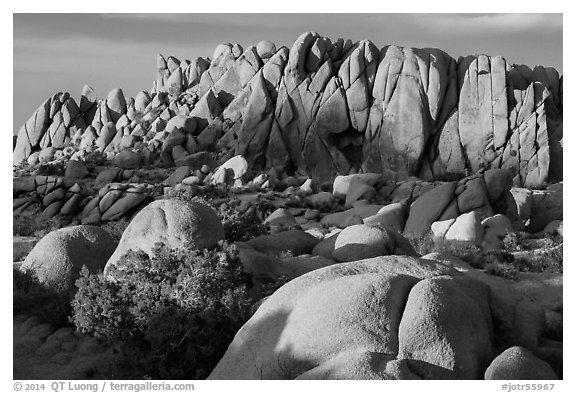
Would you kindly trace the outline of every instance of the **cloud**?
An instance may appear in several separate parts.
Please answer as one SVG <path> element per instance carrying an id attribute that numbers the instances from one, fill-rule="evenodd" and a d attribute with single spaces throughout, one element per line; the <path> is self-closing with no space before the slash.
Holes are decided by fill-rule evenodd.
<path id="1" fill-rule="evenodd" d="M 432 32 L 439 32 L 444 31 L 450 34 L 469 35 L 511 33 L 562 30 L 562 14 L 412 14 L 413 20 L 417 23 L 421 23 L 421 27 L 425 30 Z"/>

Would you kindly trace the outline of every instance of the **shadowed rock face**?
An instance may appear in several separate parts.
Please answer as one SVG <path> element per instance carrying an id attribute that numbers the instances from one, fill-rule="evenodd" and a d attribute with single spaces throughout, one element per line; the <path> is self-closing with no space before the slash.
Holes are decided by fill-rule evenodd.
<path id="1" fill-rule="evenodd" d="M 562 144 L 563 78 L 552 68 L 512 65 L 500 56 L 474 55 L 455 59 L 439 49 L 389 46 L 379 49 L 370 41 L 330 40 L 312 31 L 299 36 L 290 50 L 265 40 L 244 50 L 240 45 L 222 44 L 216 48 L 213 60 L 200 58 L 190 61 L 159 55 L 157 59 L 158 74 L 151 91 L 141 93 L 134 99 L 125 99 L 120 89 L 112 90 L 106 100 L 98 100 L 88 86 L 83 91 L 79 107 L 68 93 L 58 93 L 42 104 L 21 129 L 14 150 L 14 164 L 47 147 L 63 148 L 67 143 L 82 148 L 94 139 L 107 154 L 114 154 L 141 142 L 147 150 L 154 153 L 173 132 L 182 131 L 186 133 L 176 151 L 184 155 L 197 153 L 200 146 L 229 150 L 234 155 L 242 154 L 254 169 L 272 168 L 312 176 L 323 181 L 341 173 L 376 172 L 397 180 L 416 175 L 428 181 L 461 178 L 487 168 L 505 168 L 511 172 L 516 186 L 539 187 L 562 178 Z M 163 126 L 176 115 L 193 117 L 197 126 L 193 132 Z M 154 111 L 161 113 L 157 120 L 149 114 Z"/>

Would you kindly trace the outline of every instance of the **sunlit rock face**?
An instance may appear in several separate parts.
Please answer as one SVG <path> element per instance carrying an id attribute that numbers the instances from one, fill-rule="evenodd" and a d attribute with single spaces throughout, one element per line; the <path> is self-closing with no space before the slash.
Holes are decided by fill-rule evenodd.
<path id="1" fill-rule="evenodd" d="M 391 45 L 380 48 L 370 41 L 332 40 L 313 32 L 306 32 L 296 39 L 291 48 L 279 47 L 266 39 L 245 49 L 237 44 L 223 43 L 216 48 L 212 59 L 198 57 L 191 61 L 157 55 L 157 78 L 151 90 L 126 98 L 121 89 L 114 89 L 102 100 L 87 86 L 83 89 L 79 104 L 67 93 L 58 93 L 47 99 L 21 128 L 15 145 L 13 160 L 16 164 L 47 148 L 101 149 L 110 158 L 126 149 L 142 152 L 149 159 L 160 153 L 165 141 L 170 138 L 171 149 L 163 154 L 164 161 L 171 163 L 201 151 L 216 150 L 244 156 L 253 169 L 275 169 L 291 174 L 306 175 L 324 181 L 339 175 L 367 172 L 381 173 L 394 180 L 417 176 L 427 181 L 459 179 L 490 168 L 506 168 L 513 177 L 514 185 L 539 188 L 562 179 L 563 127 L 563 79 L 555 69 L 540 66 L 533 68 L 509 63 L 501 56 L 473 55 L 455 59 L 441 50 L 432 48 L 408 48 Z M 195 119 L 192 129 L 165 126 L 176 116 Z"/>

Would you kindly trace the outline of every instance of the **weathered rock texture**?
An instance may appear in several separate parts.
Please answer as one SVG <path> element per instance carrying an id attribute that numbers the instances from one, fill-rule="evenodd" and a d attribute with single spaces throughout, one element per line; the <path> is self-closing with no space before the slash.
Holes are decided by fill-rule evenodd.
<path id="1" fill-rule="evenodd" d="M 325 180 L 339 174 L 366 172 L 382 173 L 394 179 L 418 176 L 428 181 L 463 177 L 487 168 L 505 168 L 511 172 L 516 186 L 539 187 L 562 178 L 562 145 L 563 78 L 552 68 L 515 65 L 498 56 L 476 55 L 455 59 L 439 49 L 404 48 L 391 45 L 379 49 L 370 41 L 331 40 L 310 31 L 300 36 L 289 50 L 265 40 L 244 50 L 240 45 L 220 44 L 211 59 L 197 58 L 191 61 L 157 55 L 158 74 L 151 91 L 126 99 L 120 89 L 112 90 L 105 100 L 98 100 L 92 88 L 84 88 L 79 107 L 68 93 L 59 93 L 47 99 L 21 128 L 14 151 L 15 164 L 48 147 L 60 149 L 70 145 L 77 149 L 93 148 L 113 156 L 126 148 L 146 156 L 157 152 L 165 162 L 172 163 L 204 150 L 226 150 L 232 155 L 243 155 L 252 168 L 276 168 Z"/>
<path id="2" fill-rule="evenodd" d="M 95 180 L 96 186 L 102 186 L 95 191 L 84 187 L 68 179 L 52 176 L 29 176 L 16 178 L 13 183 L 13 214 L 19 214 L 26 210 L 30 211 L 36 209 L 47 218 L 60 214 L 64 216 L 77 217 L 82 224 L 100 224 L 101 222 L 117 220 L 131 215 L 151 201 L 154 191 L 154 187 L 148 184 L 113 182 L 116 180 L 121 181 L 130 179 L 130 172 L 116 168 L 112 168 L 101 173 Z"/>

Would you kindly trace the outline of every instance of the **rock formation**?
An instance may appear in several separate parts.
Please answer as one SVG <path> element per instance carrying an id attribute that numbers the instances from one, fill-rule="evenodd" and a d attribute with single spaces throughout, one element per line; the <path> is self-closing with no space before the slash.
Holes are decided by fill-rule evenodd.
<path id="1" fill-rule="evenodd" d="M 42 150 L 71 148 L 70 153 L 100 151 L 110 160 L 127 148 L 151 161 L 158 158 L 171 164 L 203 151 L 215 151 L 244 156 L 252 169 L 270 168 L 324 180 L 353 173 L 374 172 L 395 180 L 416 176 L 428 181 L 460 178 L 491 168 L 505 168 L 513 175 L 514 185 L 537 188 L 562 179 L 562 144 L 563 79 L 555 69 L 511 64 L 499 56 L 475 55 L 455 59 L 439 49 L 404 48 L 391 45 L 379 49 L 370 41 L 330 40 L 312 31 L 300 36 L 289 50 L 265 40 L 244 50 L 240 45 L 220 44 L 211 59 L 197 58 L 191 61 L 157 55 L 158 74 L 150 92 L 142 91 L 134 98 L 126 98 L 121 89 L 112 90 L 104 100 L 98 100 L 92 88 L 84 87 L 79 106 L 68 93 L 58 93 L 46 100 L 21 128 L 16 143 L 13 160 L 16 165 L 23 160 L 35 162 Z M 134 154 L 124 153 L 119 160 L 129 167 L 141 164 Z"/>

